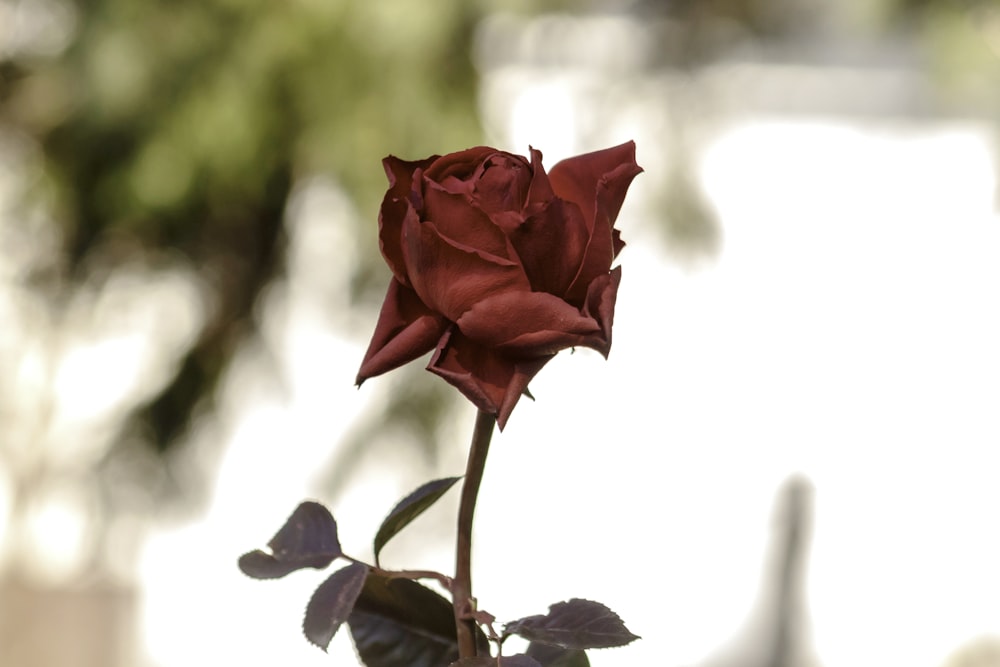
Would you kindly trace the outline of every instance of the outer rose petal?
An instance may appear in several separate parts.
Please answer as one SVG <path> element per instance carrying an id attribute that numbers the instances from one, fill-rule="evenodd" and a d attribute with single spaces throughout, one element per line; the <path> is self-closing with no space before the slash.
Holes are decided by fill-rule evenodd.
<path id="1" fill-rule="evenodd" d="M 615 256 L 614 243 L 611 226 L 605 222 L 607 218 L 599 215 L 597 224 L 591 223 L 589 242 L 584 253 L 577 272 L 572 282 L 566 292 L 566 300 L 575 303 L 580 303 L 585 299 L 590 283 L 598 277 L 607 273 Z"/>
<path id="2" fill-rule="evenodd" d="M 606 359 L 610 351 L 612 342 L 612 328 L 618 288 L 621 280 L 621 266 L 614 268 L 609 274 L 599 277 L 592 282 L 588 291 L 587 302 L 584 313 L 595 319 L 600 325 L 603 336 L 590 338 L 592 342 L 600 341 L 600 345 L 587 345 L 600 352 Z"/>
<path id="3" fill-rule="evenodd" d="M 454 322 L 476 303 L 493 294 L 512 290 L 529 291 L 529 285 L 522 268 L 518 263 L 457 244 L 441 236 L 433 223 L 407 220 L 404 230 L 404 255 L 408 274 L 414 289 L 427 306 Z"/>
<path id="4" fill-rule="evenodd" d="M 614 253 L 615 258 L 624 246 L 620 233 L 614 226 L 629 186 L 633 179 L 644 170 L 633 163 L 623 165 L 609 174 L 598 183 L 598 192 L 596 213 L 597 225 L 603 217 L 611 228 L 615 247 Z"/>
<path id="5" fill-rule="evenodd" d="M 578 203 L 589 223 L 593 221 L 596 201 L 597 186 L 603 181 L 610 194 L 607 213 L 612 223 L 616 220 L 631 180 L 643 170 L 635 163 L 635 145 L 632 140 L 618 146 L 569 158 L 557 163 L 549 172 L 549 179 L 557 197 Z"/>
<path id="6" fill-rule="evenodd" d="M 430 351 L 450 325 L 448 321 L 425 306 L 413 290 L 406 287 L 394 279 L 390 283 L 370 345 L 357 375 L 356 384 L 361 385 L 363 381 L 398 367 Z"/>
<path id="7" fill-rule="evenodd" d="M 555 355 L 547 355 L 531 359 L 513 360 L 488 347 L 475 344 L 454 328 L 441 338 L 438 347 L 427 368 L 453 385 L 481 410 L 496 415 L 498 426 L 502 431 L 512 411 L 532 378 Z"/>
<path id="8" fill-rule="evenodd" d="M 424 171 L 440 157 L 435 155 L 422 160 L 408 161 L 390 155 L 382 160 L 384 170 L 387 176 L 390 186 L 386 194 L 386 198 L 406 199 L 413 188 L 414 174 L 418 171 Z"/>
<path id="9" fill-rule="evenodd" d="M 624 245 L 613 226 L 632 180 L 642 170 L 635 162 L 635 146 L 633 141 L 619 146 L 570 158 L 555 165 L 550 172 L 549 177 L 557 196 L 578 203 L 591 231 L 591 241 L 579 271 L 567 294 L 567 300 L 575 303 L 585 296 L 591 282 L 610 268 L 611 261 L 616 257 Z"/>
<path id="10" fill-rule="evenodd" d="M 591 341 L 595 334 L 602 340 L 603 334 L 600 323 L 559 298 L 550 294 L 538 292 L 507 292 L 490 297 L 476 304 L 457 321 L 458 327 L 465 336 L 479 344 L 500 349 L 505 353 L 522 358 L 553 354 L 575 345 L 602 346 L 603 340 Z"/>
<path id="11" fill-rule="evenodd" d="M 406 161 L 390 155 L 383 159 L 383 166 L 390 185 L 383 199 L 379 214 L 379 243 L 383 256 L 396 278 L 408 286 L 400 243 L 403 219 L 408 215 L 416 215 L 410 202 L 410 194 L 413 188 L 413 176 L 437 159 L 436 155 L 420 161 Z"/>
<path id="12" fill-rule="evenodd" d="M 414 222 L 419 222 L 419 218 L 411 202 L 407 199 L 390 200 L 387 195 L 380 210 L 379 217 L 379 247 L 386 262 L 392 271 L 394 278 L 407 287 L 412 286 L 407 272 L 402 244 L 402 231 L 407 220 Z"/>

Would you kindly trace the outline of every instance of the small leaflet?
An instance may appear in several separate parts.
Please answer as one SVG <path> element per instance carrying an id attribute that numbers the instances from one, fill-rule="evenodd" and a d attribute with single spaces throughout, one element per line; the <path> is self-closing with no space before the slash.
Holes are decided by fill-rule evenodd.
<path id="1" fill-rule="evenodd" d="M 270 553 L 257 549 L 241 556 L 238 563 L 241 570 L 248 576 L 259 579 L 272 579 L 282 577 L 294 571 L 305 568 L 323 569 L 342 554 L 335 520 L 327 508 L 316 502 L 308 501 L 300 504 L 281 528 L 268 543 Z"/>
<path id="2" fill-rule="evenodd" d="M 362 590 L 368 571 L 368 566 L 361 563 L 354 563 L 337 571 L 324 581 L 316 590 L 308 603 L 303 624 L 303 632 L 309 641 L 326 651 L 332 639 L 341 625 L 348 619 Z"/>
<path id="3" fill-rule="evenodd" d="M 531 641 L 558 646 L 568 649 L 579 649 L 606 648 L 625 645 L 639 638 L 628 630 L 618 615 L 601 603 L 575 598 L 565 602 L 561 602 L 551 605 L 548 614 L 525 617 L 505 625 L 504 635 L 516 634 Z"/>
<path id="4" fill-rule="evenodd" d="M 431 506 L 462 477 L 450 477 L 431 481 L 426 483 L 411 493 L 397 504 L 382 523 L 374 539 L 374 553 L 377 565 L 380 552 L 388 541 L 407 525 Z"/>

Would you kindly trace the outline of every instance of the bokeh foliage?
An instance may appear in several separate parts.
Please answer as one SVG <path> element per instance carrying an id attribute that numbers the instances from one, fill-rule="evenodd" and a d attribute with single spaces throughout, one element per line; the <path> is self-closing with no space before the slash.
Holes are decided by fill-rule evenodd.
<path id="1" fill-rule="evenodd" d="M 114 264 L 140 252 L 180 254 L 196 266 L 214 304 L 209 323 L 175 379 L 142 415 L 156 448 L 167 449 L 188 422 L 195 406 L 211 392 L 235 344 L 253 329 L 253 306 L 263 287 L 282 269 L 283 213 L 296 178 L 315 173 L 332 174 L 366 216 L 357 232 L 370 252 L 355 258 L 354 296 L 384 289 L 385 272 L 375 249 L 375 216 L 386 181 L 379 159 L 390 152 L 409 158 L 461 148 L 480 142 L 469 44 L 479 14 L 478 3 L 444 0 L 414 3 L 403 0 L 293 0 L 278 3 L 250 0 L 76 0 L 77 27 L 71 46 L 56 58 L 10 56 L 0 64 L 0 120 L 32 136 L 43 149 L 46 174 L 64 236 L 64 263 L 69 281 L 80 279 L 97 261 Z"/>

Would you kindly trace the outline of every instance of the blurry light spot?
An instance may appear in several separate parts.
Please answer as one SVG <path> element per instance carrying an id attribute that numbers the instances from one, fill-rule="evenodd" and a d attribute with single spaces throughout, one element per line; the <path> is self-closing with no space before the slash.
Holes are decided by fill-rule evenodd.
<path id="1" fill-rule="evenodd" d="M 575 118 L 576 107 L 568 90 L 556 81 L 550 81 L 528 87 L 517 97 L 513 105 L 510 124 L 514 150 L 526 151 L 529 144 L 553 156 L 567 156 L 573 154 L 578 134 Z"/>
<path id="2" fill-rule="evenodd" d="M 0 2 L 0 56 L 10 57 L 19 55 L 38 56 L 56 56 L 68 46 L 76 27 L 77 17 L 72 3 L 55 0 L 8 0 Z"/>
<path id="3" fill-rule="evenodd" d="M 635 20 L 617 16 L 598 16 L 586 18 L 564 15 L 550 15 L 527 21 L 507 15 L 498 15 L 484 20 L 477 28 L 474 59 L 482 74 L 480 90 L 481 112 L 485 125 L 507 149 L 523 152 L 530 145 L 543 151 L 548 165 L 579 152 L 580 144 L 585 144 L 589 150 L 601 147 L 611 125 L 618 142 L 623 131 L 632 131 L 627 122 L 622 123 L 622 108 L 635 99 L 634 90 L 621 87 L 624 80 L 632 81 L 647 60 L 650 50 L 649 36 Z"/>
<path id="4" fill-rule="evenodd" d="M 72 575 L 82 564 L 92 534 L 88 512 L 89 506 L 80 489 L 55 482 L 46 487 L 35 491 L 32 501 L 24 517 L 24 541 L 21 547 L 25 552 L 22 559 L 32 575 L 49 580 L 62 580 Z"/>
<path id="5" fill-rule="evenodd" d="M 145 102 L 149 74 L 146 61 L 149 50 L 148 45 L 141 44 L 136 35 L 123 31 L 117 31 L 98 41 L 92 55 L 92 60 L 89 64 L 90 83 L 95 89 L 94 97 L 105 101 L 100 110 L 111 116 L 116 116 L 133 111 L 137 106 Z"/>
<path id="6" fill-rule="evenodd" d="M 45 351 L 54 367 L 50 391 L 53 404 L 45 440 L 47 455 L 58 459 L 62 466 L 88 465 L 103 453 L 109 445 L 118 421 L 136 405 L 154 395 L 172 376 L 182 355 L 203 325 L 206 307 L 197 279 L 179 264 L 170 270 L 153 272 L 144 267 L 121 268 L 108 277 L 94 281 L 99 285 L 82 287 L 60 319 L 60 336 L 54 336 L 50 349 Z"/>
<path id="7" fill-rule="evenodd" d="M 38 396 L 48 387 L 48 367 L 43 347 L 39 344 L 28 344 L 23 348 L 20 362 L 16 367 L 14 384 L 18 389 L 17 395 L 27 398 Z M 15 405 L 20 402 L 15 400 Z"/>
<path id="8" fill-rule="evenodd" d="M 68 351 L 59 366 L 54 383 L 55 392 L 66 416 L 71 419 L 84 420 L 107 413 L 129 394 L 137 381 L 136 369 L 145 347 L 143 340 L 135 335 L 126 335 L 75 346 Z"/>
<path id="9" fill-rule="evenodd" d="M 1000 8 L 992 7 L 983 7 L 980 13 L 980 21 L 979 29 L 983 38 L 993 55 L 1000 59 Z"/>
<path id="10" fill-rule="evenodd" d="M 289 235 L 288 253 L 290 286 L 298 303 L 307 302 L 328 316 L 343 317 L 350 313 L 350 281 L 355 272 L 357 252 L 353 247 L 357 241 L 352 231 L 359 216 L 346 193 L 333 179 L 317 176 L 305 179 L 294 188 L 289 201 L 285 224 Z"/>

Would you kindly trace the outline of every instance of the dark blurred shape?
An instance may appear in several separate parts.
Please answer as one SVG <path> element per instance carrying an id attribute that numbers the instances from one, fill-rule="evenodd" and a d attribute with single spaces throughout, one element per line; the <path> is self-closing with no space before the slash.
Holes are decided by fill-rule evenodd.
<path id="1" fill-rule="evenodd" d="M 819 664 L 811 645 L 808 618 L 808 605 L 805 594 L 808 543 L 810 539 L 813 488 L 809 480 L 796 476 L 786 481 L 778 496 L 770 552 L 767 557 L 758 600 L 740 635 L 733 641 L 728 643 L 715 655 L 702 663 L 703 667 L 814 667 Z"/>
<path id="2" fill-rule="evenodd" d="M 655 194 L 666 218 L 663 231 L 666 236 L 668 248 L 673 250 L 681 259 L 696 260 L 704 256 L 713 257 L 719 251 L 722 239 L 722 232 L 717 215 L 697 181 L 693 162 L 682 155 L 676 159 L 664 187 Z"/>
<path id="3" fill-rule="evenodd" d="M 773 633 L 770 639 L 770 656 L 763 664 L 773 667 L 790 667 L 811 664 L 815 657 L 806 653 L 810 650 L 807 641 L 807 603 L 805 597 L 808 543 L 810 538 L 812 510 L 812 485 L 804 478 L 792 478 L 786 484 L 781 493 L 779 513 L 775 528 L 775 552 L 773 559 L 772 581 L 775 610 Z"/>

